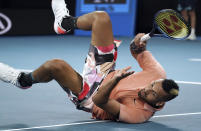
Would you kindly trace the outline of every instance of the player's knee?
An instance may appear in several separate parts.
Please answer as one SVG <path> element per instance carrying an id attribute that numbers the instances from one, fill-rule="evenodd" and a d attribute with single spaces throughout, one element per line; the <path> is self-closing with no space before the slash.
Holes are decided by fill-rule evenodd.
<path id="1" fill-rule="evenodd" d="M 99 22 L 106 23 L 110 22 L 110 17 L 107 12 L 103 11 L 96 11 L 95 13 L 94 11 L 95 19 Z"/>
<path id="2" fill-rule="evenodd" d="M 65 61 L 64 61 L 60 59 L 52 59 L 54 60 L 50 60 L 46 62 L 43 66 L 44 70 L 46 70 L 51 73 L 58 73 L 62 71 L 63 71 L 64 68 L 66 64 Z"/>

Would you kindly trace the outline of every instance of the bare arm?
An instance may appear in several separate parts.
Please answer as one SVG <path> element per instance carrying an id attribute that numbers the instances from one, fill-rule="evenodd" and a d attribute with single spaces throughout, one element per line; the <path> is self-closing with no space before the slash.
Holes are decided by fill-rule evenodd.
<path id="1" fill-rule="evenodd" d="M 127 71 L 132 67 L 128 67 L 118 71 L 111 79 L 102 85 L 99 89 L 97 93 L 93 98 L 93 100 L 94 104 L 101 108 L 105 111 L 109 113 L 117 118 L 119 117 L 120 107 L 120 103 L 117 101 L 113 99 L 109 99 L 110 94 L 113 89 L 118 82 L 122 79 L 135 72 L 132 71 L 128 72 Z"/>
<path id="2" fill-rule="evenodd" d="M 160 64 L 153 56 L 150 52 L 146 50 L 147 41 L 143 42 L 140 41 L 141 37 L 145 35 L 144 33 L 139 33 L 139 35 L 138 33 L 132 42 L 131 42 L 130 46 L 130 50 L 132 55 L 137 61 L 139 65 L 143 70 L 144 72 L 145 70 L 150 72 L 151 71 L 155 73 L 157 73 L 162 74 L 160 73 L 165 71 L 164 70 Z"/>

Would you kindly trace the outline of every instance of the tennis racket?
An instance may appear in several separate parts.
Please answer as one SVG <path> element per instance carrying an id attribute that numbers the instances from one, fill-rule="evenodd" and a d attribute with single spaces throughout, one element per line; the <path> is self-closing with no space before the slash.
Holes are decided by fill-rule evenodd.
<path id="1" fill-rule="evenodd" d="M 153 27 L 150 33 L 149 33 L 145 35 L 141 38 L 141 41 L 146 41 L 152 37 L 156 36 L 159 37 L 163 37 L 171 39 L 181 40 L 186 38 L 190 35 L 191 31 L 191 27 L 186 22 L 180 14 L 175 11 L 171 9 L 163 9 L 156 13 L 154 19 Z M 158 31 L 162 34 L 155 34 L 156 29 L 158 29 Z"/>

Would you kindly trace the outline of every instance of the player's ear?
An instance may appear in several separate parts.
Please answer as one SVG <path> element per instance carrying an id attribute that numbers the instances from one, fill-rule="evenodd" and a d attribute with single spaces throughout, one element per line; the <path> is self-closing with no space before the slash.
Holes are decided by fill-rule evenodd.
<path id="1" fill-rule="evenodd" d="M 160 107 L 164 106 L 165 102 L 161 101 L 159 102 L 158 103 L 157 101 L 156 106 Z"/>

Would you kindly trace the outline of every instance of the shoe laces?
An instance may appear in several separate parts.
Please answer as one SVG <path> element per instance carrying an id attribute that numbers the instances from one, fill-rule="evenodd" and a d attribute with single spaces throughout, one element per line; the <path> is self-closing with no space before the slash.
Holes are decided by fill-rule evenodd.
<path id="1" fill-rule="evenodd" d="M 57 19 L 60 24 L 61 24 L 62 18 L 66 17 L 64 16 L 69 16 L 69 11 L 66 7 L 66 4 L 64 3 L 59 7 L 61 8 L 53 8 L 53 11 L 55 14 L 56 21 Z"/>

